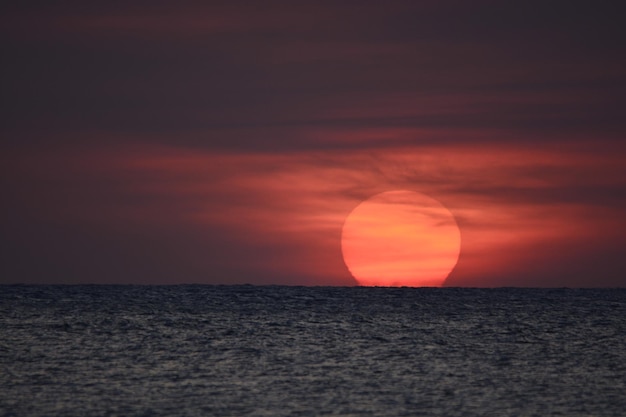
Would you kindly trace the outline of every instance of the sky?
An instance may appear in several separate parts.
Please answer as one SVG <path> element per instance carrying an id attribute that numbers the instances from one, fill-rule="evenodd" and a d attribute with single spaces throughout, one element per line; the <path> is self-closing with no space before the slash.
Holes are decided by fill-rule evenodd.
<path id="1" fill-rule="evenodd" d="M 159 2 L 21 2 L 0 6 L 2 107 L 0 173 L 2 189 L 0 231 L 0 283 L 67 284 L 223 284 L 356 285 L 341 256 L 341 232 L 347 216 L 361 202 L 378 193 L 394 190 L 418 191 L 437 200 L 453 213 L 461 232 L 460 258 L 444 286 L 479 287 L 626 287 L 626 38 L 619 1 L 537 1 L 270 1 Z"/>

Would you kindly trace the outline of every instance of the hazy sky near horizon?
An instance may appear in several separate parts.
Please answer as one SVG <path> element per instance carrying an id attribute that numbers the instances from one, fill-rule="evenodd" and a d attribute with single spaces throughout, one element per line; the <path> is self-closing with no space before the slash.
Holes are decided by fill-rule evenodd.
<path id="1" fill-rule="evenodd" d="M 618 1 L 338 1 L 194 2 L 31 2 L 1 7 L 2 83 L 2 141 L 0 147 L 2 198 L 0 283 L 156 283 L 355 285 L 341 257 L 341 226 L 352 209 L 373 194 L 399 189 L 422 192 L 440 201 L 455 215 L 461 231 L 461 256 L 445 286 L 626 287 L 626 37 Z"/>

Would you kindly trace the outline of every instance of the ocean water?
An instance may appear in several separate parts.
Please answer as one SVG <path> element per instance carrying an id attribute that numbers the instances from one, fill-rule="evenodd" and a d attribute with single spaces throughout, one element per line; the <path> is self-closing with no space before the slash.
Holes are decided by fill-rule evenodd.
<path id="1" fill-rule="evenodd" d="M 9 416 L 444 416 L 626 416 L 626 290 L 558 289 L 469 289 L 353 288 L 262 286 L 189 286 L 0 286 L 0 415 Z"/>

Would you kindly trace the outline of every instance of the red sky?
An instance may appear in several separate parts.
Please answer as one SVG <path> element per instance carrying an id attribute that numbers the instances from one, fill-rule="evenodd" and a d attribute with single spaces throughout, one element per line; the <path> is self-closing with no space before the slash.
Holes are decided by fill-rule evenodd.
<path id="1" fill-rule="evenodd" d="M 626 40 L 616 2 L 506 2 L 320 1 L 314 2 L 184 2 L 176 4 L 108 2 L 100 7 L 71 2 L 5 8 L 0 15 L 4 61 L 2 68 L 3 116 L 0 156 L 2 189 L 1 283 L 161 283 L 356 285 L 342 261 L 340 239 L 343 220 L 358 203 L 377 193 L 397 189 L 417 190 L 438 200 L 453 212 L 461 229 L 461 257 L 445 286 L 626 287 L 626 57 Z"/>

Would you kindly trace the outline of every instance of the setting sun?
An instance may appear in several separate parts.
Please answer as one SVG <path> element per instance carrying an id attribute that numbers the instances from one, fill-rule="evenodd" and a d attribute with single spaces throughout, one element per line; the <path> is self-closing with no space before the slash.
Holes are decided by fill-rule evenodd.
<path id="1" fill-rule="evenodd" d="M 409 286 L 416 287 L 427 286 L 436 287 L 441 286 L 457 262 L 460 250 L 460 232 L 452 213 L 436 200 L 419 193 L 401 190 L 380 193 L 363 202 L 352 211 L 345 222 L 342 235 L 342 248 L 344 260 L 351 273 L 361 286 Z"/>

